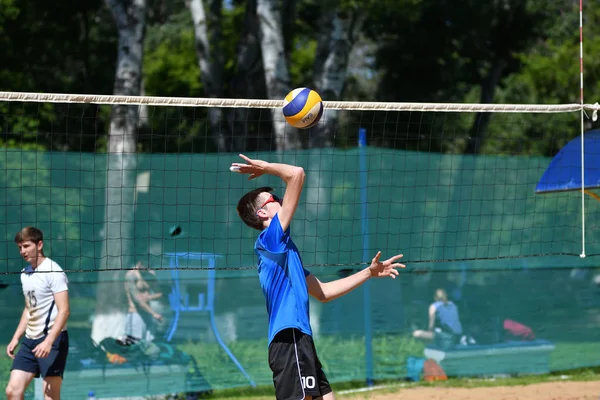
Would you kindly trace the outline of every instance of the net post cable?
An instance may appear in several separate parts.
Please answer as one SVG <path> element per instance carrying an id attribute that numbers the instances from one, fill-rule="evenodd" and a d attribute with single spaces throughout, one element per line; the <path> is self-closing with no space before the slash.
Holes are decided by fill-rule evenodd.
<path id="1" fill-rule="evenodd" d="M 581 141 L 581 218 L 582 240 L 582 248 L 580 256 L 581 258 L 585 258 L 585 201 L 585 158 L 584 151 L 585 147 L 584 142 L 584 132 L 585 134 L 584 117 L 585 112 L 584 105 L 584 91 L 583 68 L 583 0 L 579 0 L 579 21 L 580 51 L 580 102 L 581 106 L 580 115 Z"/>

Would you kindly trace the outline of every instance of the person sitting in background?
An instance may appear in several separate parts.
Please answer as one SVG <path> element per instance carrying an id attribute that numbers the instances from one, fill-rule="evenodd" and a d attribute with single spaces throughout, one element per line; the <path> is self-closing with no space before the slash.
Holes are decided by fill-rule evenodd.
<path id="1" fill-rule="evenodd" d="M 152 308 L 152 302 L 162 297 L 162 293 L 154 291 L 149 278 L 154 276 L 153 271 L 149 270 L 139 261 L 134 268 L 126 273 L 125 280 L 125 287 L 128 303 L 128 312 L 125 332 L 128 338 L 151 342 L 155 339 L 157 323 L 163 321 L 163 316 Z"/>
<path id="2" fill-rule="evenodd" d="M 438 346 L 446 348 L 457 344 L 461 337 L 463 330 L 459 317 L 458 308 L 453 302 L 448 300 L 446 291 L 442 289 L 436 289 L 434 296 L 434 302 L 430 305 L 428 313 L 429 317 L 428 330 L 415 330 L 412 336 L 419 339 L 432 340 Z"/>

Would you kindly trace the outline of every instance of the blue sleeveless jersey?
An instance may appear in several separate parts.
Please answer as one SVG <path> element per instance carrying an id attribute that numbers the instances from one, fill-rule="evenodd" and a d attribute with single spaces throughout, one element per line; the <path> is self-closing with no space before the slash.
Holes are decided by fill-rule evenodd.
<path id="1" fill-rule="evenodd" d="M 462 325 L 459 318 L 458 313 L 458 308 L 453 302 L 449 301 L 445 304 L 441 301 L 437 301 L 433 304 L 436 310 L 436 319 L 440 322 L 441 326 L 450 331 L 458 335 L 462 334 Z"/>
<path id="2" fill-rule="evenodd" d="M 303 266 L 301 258 L 297 248 L 291 238 L 289 226 L 284 233 L 277 213 L 268 227 L 261 232 L 255 244 L 255 250 L 258 255 L 258 271 L 261 287 L 265 296 L 269 320 L 269 345 L 278 332 L 287 328 L 296 328 L 308 335 L 312 335 L 309 318 L 309 303 L 306 276 L 310 274 Z"/>

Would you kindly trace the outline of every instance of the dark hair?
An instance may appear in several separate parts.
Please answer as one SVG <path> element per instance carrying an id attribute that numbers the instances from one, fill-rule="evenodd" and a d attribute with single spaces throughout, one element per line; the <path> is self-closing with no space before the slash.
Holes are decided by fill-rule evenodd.
<path id="1" fill-rule="evenodd" d="M 247 193 L 238 201 L 237 208 L 237 213 L 245 224 L 257 230 L 263 230 L 263 221 L 256 215 L 257 209 L 260 205 L 258 199 L 261 193 L 268 192 L 272 192 L 274 188 L 268 187 L 260 187 Z"/>
<path id="2" fill-rule="evenodd" d="M 31 241 L 37 244 L 43 240 L 43 233 L 40 229 L 30 226 L 22 228 L 16 235 L 14 239 L 15 243 L 19 244 L 27 241 Z"/>

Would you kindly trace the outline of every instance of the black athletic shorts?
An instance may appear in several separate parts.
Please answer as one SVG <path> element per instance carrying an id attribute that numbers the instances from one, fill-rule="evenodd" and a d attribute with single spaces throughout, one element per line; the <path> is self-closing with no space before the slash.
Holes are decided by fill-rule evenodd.
<path id="1" fill-rule="evenodd" d="M 69 344 L 69 339 L 67 331 L 62 331 L 53 344 L 49 355 L 45 358 L 38 358 L 32 353 L 36 346 L 42 342 L 46 338 L 32 339 L 24 338 L 18 351 L 13 361 L 12 370 L 19 370 L 32 373 L 37 377 L 49 377 L 58 376 L 62 377 L 66 366 Z"/>
<path id="2" fill-rule="evenodd" d="M 307 395 L 317 399 L 333 391 L 323 371 L 321 363 L 318 358 L 312 337 L 303 333 L 299 329 L 289 328 L 278 332 L 269 346 L 269 364 L 272 371 L 277 400 L 301 400 Z"/>

